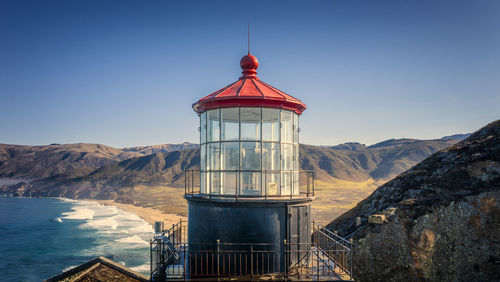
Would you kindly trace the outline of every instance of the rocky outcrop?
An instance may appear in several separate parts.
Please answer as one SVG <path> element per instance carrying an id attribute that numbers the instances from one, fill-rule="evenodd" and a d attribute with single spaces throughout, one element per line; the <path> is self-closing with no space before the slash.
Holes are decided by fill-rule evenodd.
<path id="1" fill-rule="evenodd" d="M 460 143 L 436 153 L 391 181 L 380 187 L 369 197 L 331 223 L 326 227 L 346 236 L 357 230 L 355 217 L 360 217 L 367 227 L 354 235 L 354 276 L 362 281 L 499 281 L 500 274 L 500 121 L 495 121 L 471 135 Z M 389 208 L 395 208 L 395 215 L 388 215 L 384 224 L 367 224 L 370 215 L 380 213 Z"/>

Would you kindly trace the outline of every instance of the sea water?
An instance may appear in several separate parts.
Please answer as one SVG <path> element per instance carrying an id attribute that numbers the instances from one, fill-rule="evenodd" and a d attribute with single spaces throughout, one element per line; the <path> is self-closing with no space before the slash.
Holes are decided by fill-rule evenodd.
<path id="1" fill-rule="evenodd" d="M 143 274 L 149 275 L 149 240 L 153 235 L 153 226 L 135 215 L 112 206 L 101 205 L 94 202 L 51 198 L 0 198 L 0 281 L 41 281 L 77 266 L 98 256 L 104 256 Z"/>

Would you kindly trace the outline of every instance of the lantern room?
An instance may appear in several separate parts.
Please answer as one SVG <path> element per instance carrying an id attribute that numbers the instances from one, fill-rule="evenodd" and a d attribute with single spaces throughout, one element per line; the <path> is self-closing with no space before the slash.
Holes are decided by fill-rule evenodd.
<path id="1" fill-rule="evenodd" d="M 204 195 L 224 197 L 241 197 L 286 196 L 291 197 L 299 195 L 299 116 L 306 107 L 297 99 L 261 81 L 257 76 L 258 61 L 255 56 L 248 54 L 241 59 L 240 64 L 243 73 L 239 80 L 201 99 L 192 106 L 200 117 L 200 194 Z"/>

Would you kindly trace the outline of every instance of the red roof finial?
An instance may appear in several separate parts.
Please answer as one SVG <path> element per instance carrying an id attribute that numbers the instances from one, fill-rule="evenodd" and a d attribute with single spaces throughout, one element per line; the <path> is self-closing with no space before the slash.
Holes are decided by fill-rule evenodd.
<path id="1" fill-rule="evenodd" d="M 251 78 L 258 79 L 258 77 L 256 76 L 259 63 L 256 57 L 250 54 L 248 54 L 243 57 L 240 61 L 240 65 L 242 69 L 242 74 L 244 75 L 239 79 Z"/>

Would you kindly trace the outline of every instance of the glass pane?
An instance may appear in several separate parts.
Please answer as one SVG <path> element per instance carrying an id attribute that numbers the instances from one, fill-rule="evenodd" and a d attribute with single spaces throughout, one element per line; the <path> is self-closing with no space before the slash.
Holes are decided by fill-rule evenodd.
<path id="1" fill-rule="evenodd" d="M 207 146 L 207 170 L 219 170 L 220 168 L 220 143 L 208 143 Z"/>
<path id="2" fill-rule="evenodd" d="M 234 195 L 236 194 L 237 180 L 237 173 L 235 172 L 222 172 L 222 185 L 221 194 L 230 195 Z"/>
<path id="3" fill-rule="evenodd" d="M 293 177 L 292 194 L 295 195 L 299 195 L 299 173 L 297 172 L 293 172 Z"/>
<path id="4" fill-rule="evenodd" d="M 241 177 L 241 181 L 240 194 L 243 195 L 261 195 L 261 188 L 260 184 L 261 174 L 260 172 L 242 172 L 240 173 Z"/>
<path id="5" fill-rule="evenodd" d="M 241 108 L 240 112 L 241 124 L 241 140 L 260 140 L 260 135 L 261 113 L 261 108 Z"/>
<path id="6" fill-rule="evenodd" d="M 264 188 L 268 190 L 263 191 L 263 193 L 268 195 L 271 196 L 279 195 L 280 179 L 280 173 L 278 172 L 263 172 L 263 182 L 265 183 Z"/>
<path id="7" fill-rule="evenodd" d="M 260 170 L 261 168 L 261 160 L 260 143 L 258 142 L 242 142 L 241 145 L 241 169 L 244 170 Z"/>
<path id="8" fill-rule="evenodd" d="M 221 110 L 222 118 L 222 140 L 226 141 L 231 140 L 238 140 L 239 136 L 239 108 L 226 108 L 228 109 L 223 109 Z"/>
<path id="9" fill-rule="evenodd" d="M 281 144 L 281 170 L 289 170 L 293 169 L 292 164 L 293 166 L 293 145 L 291 144 Z"/>
<path id="10" fill-rule="evenodd" d="M 292 117 L 293 113 L 290 111 L 281 110 L 281 141 L 286 142 L 293 142 L 293 122 Z"/>
<path id="11" fill-rule="evenodd" d="M 211 194 L 220 194 L 220 172 L 211 172 L 210 175 L 211 177 L 210 182 L 211 190 Z"/>
<path id="12" fill-rule="evenodd" d="M 207 141 L 210 142 L 215 141 L 219 141 L 220 129 L 220 112 L 218 109 L 216 110 L 207 111 Z"/>
<path id="13" fill-rule="evenodd" d="M 262 108 L 262 117 L 263 121 L 262 126 L 262 140 L 267 141 L 279 141 L 279 111 L 281 110 L 275 109 Z"/>
<path id="14" fill-rule="evenodd" d="M 290 195 L 291 191 L 291 172 L 281 172 L 281 195 L 283 196 Z"/>
<path id="15" fill-rule="evenodd" d="M 201 171 L 205 171 L 206 169 L 206 145 L 204 144 L 199 147 L 201 147 L 200 152 L 200 169 Z"/>
<path id="16" fill-rule="evenodd" d="M 299 145 L 294 145 L 293 148 L 294 148 L 293 165 L 293 169 L 295 170 L 299 170 L 300 168 L 299 148 Z"/>
<path id="17" fill-rule="evenodd" d="M 206 112 L 200 115 L 200 144 L 202 144 L 206 142 Z"/>
<path id="18" fill-rule="evenodd" d="M 203 194 L 207 194 L 208 189 L 207 188 L 206 181 L 207 173 L 203 172 L 201 172 L 200 175 L 200 192 Z"/>
<path id="19" fill-rule="evenodd" d="M 263 160 L 262 162 L 263 168 L 261 169 L 266 170 L 279 170 L 279 144 L 277 143 L 273 143 L 263 142 L 262 155 Z"/>
<path id="20" fill-rule="evenodd" d="M 294 143 L 299 143 L 299 123 L 298 114 L 294 113 L 293 114 L 294 124 L 293 128 L 294 136 Z"/>
<path id="21" fill-rule="evenodd" d="M 237 142 L 223 142 L 222 145 L 222 170 L 238 170 L 239 168 L 239 143 Z"/>

